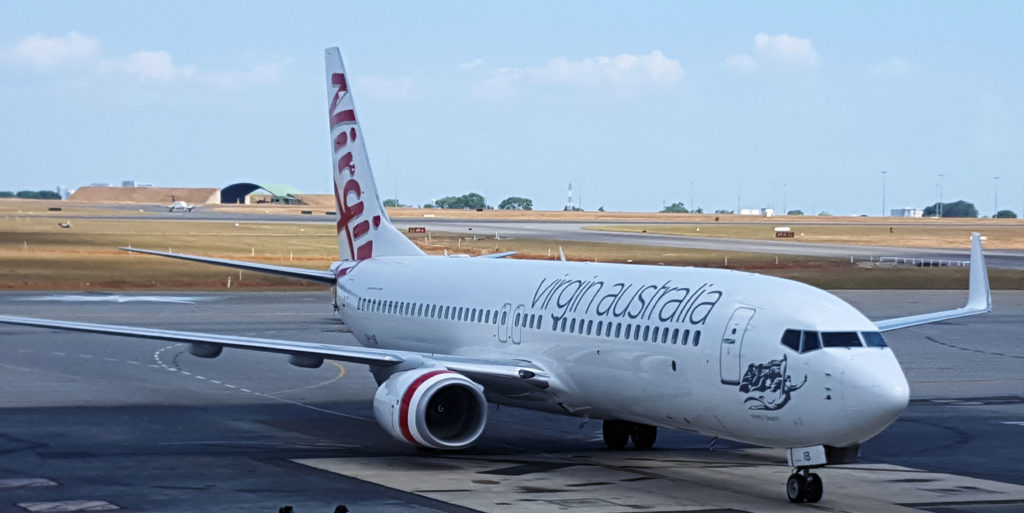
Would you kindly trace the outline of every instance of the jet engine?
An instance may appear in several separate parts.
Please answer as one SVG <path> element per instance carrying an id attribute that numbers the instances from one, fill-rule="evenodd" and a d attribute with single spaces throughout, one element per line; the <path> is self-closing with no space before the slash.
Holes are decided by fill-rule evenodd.
<path id="1" fill-rule="evenodd" d="M 392 436 L 401 441 L 428 448 L 442 450 L 456 450 L 465 448 L 475 443 L 484 430 L 487 418 L 487 403 L 483 393 L 483 387 L 462 375 L 445 369 L 423 368 L 399 372 L 389 377 L 377 390 L 374 400 L 374 413 L 379 424 Z"/>

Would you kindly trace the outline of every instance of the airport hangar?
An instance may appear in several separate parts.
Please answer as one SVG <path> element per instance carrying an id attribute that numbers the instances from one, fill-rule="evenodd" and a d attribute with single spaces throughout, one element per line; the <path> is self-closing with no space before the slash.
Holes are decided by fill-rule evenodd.
<path id="1" fill-rule="evenodd" d="M 184 201 L 191 204 L 200 205 L 235 204 L 241 205 L 258 204 L 302 205 L 333 205 L 333 197 L 328 194 L 305 194 L 295 187 L 285 184 L 271 184 L 247 182 L 238 182 L 219 188 L 167 187 L 133 186 L 117 187 L 102 185 L 94 185 L 79 187 L 67 200 L 72 201 L 95 203 L 123 203 L 168 204 L 174 201 Z"/>

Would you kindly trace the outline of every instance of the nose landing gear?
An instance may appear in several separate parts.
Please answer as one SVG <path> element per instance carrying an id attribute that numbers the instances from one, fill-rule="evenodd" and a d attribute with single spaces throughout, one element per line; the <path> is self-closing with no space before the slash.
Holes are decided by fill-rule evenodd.
<path id="1" fill-rule="evenodd" d="M 815 503 L 819 502 L 823 494 L 823 483 L 819 475 L 810 472 L 807 467 L 798 467 L 790 476 L 787 481 L 786 489 L 788 499 L 794 503 L 803 503 L 801 502 Z"/>

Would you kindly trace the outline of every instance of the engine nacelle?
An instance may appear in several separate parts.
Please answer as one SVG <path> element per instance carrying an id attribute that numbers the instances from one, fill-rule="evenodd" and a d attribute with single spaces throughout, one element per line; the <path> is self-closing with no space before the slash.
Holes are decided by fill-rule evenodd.
<path id="1" fill-rule="evenodd" d="M 214 358 L 219 356 L 222 352 L 223 346 L 219 344 L 205 343 L 199 342 L 189 343 L 189 351 L 192 355 L 203 358 Z"/>
<path id="2" fill-rule="evenodd" d="M 483 393 L 483 387 L 462 375 L 448 370 L 426 368 L 399 372 L 387 379 L 377 390 L 374 400 L 374 411 L 377 421 L 390 435 L 399 440 L 416 445 L 439 450 L 456 450 L 465 448 L 475 443 L 482 433 L 487 422 L 487 403 Z"/>

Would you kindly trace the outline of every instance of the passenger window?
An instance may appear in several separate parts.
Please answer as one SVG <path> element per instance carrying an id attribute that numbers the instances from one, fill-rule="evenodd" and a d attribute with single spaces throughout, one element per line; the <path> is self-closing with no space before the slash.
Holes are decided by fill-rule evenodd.
<path id="1" fill-rule="evenodd" d="M 781 340 L 782 345 L 786 346 L 796 352 L 800 353 L 800 346 L 801 332 L 796 330 L 788 329 L 785 330 Z"/>
<path id="2" fill-rule="evenodd" d="M 681 343 L 683 344 L 681 345 L 687 345 L 689 341 L 690 330 L 688 329 L 684 329 Z"/>
<path id="3" fill-rule="evenodd" d="M 501 320 L 500 324 L 505 325 L 506 325 L 508 318 L 508 312 L 504 311 L 502 311 L 501 316 Z"/>
<path id="4" fill-rule="evenodd" d="M 604 324 L 603 320 L 599 320 L 597 324 L 596 334 L 599 336 L 602 334 L 603 330 Z"/>
<path id="5" fill-rule="evenodd" d="M 678 340 L 679 330 L 678 328 L 674 328 L 672 332 L 671 341 L 673 345 L 677 344 Z"/>
<path id="6" fill-rule="evenodd" d="M 593 322 L 592 320 L 588 320 L 587 322 L 586 333 L 588 335 L 590 335 L 592 330 Z"/>
<path id="7" fill-rule="evenodd" d="M 659 331 L 659 327 L 654 327 L 653 330 L 652 340 L 657 343 L 658 339 Z"/>
<path id="8" fill-rule="evenodd" d="M 449 306 L 445 306 L 444 309 L 444 318 L 447 320 L 453 318 L 453 309 Z"/>
<path id="9" fill-rule="evenodd" d="M 563 332 L 567 331 L 566 330 L 567 319 L 563 317 L 561 320 L 560 325 L 560 330 Z"/>
<path id="10" fill-rule="evenodd" d="M 615 337 L 617 338 L 621 338 L 621 327 L 622 327 L 621 323 L 616 323 L 615 328 Z"/>
<path id="11" fill-rule="evenodd" d="M 577 319 L 573 318 L 570 323 L 569 331 L 570 333 L 575 332 L 576 320 Z"/>
<path id="12" fill-rule="evenodd" d="M 515 315 L 514 324 L 516 327 L 520 326 L 521 315 L 520 313 L 516 313 Z"/>
<path id="13" fill-rule="evenodd" d="M 664 343 L 662 344 L 667 343 L 668 335 L 668 328 L 664 328 L 662 331 L 662 338 L 661 342 Z"/>
<path id="14" fill-rule="evenodd" d="M 883 348 L 888 346 L 887 345 L 881 333 L 877 332 L 862 332 L 861 334 L 867 347 Z"/>
<path id="15" fill-rule="evenodd" d="M 863 347 L 856 332 L 822 332 L 821 335 L 823 346 L 827 348 L 832 347 L 843 347 L 847 348 L 854 347 Z"/>
<path id="16" fill-rule="evenodd" d="M 696 347 L 699 345 L 701 332 L 697 329 L 694 333 L 693 340 L 693 346 Z"/>
<path id="17" fill-rule="evenodd" d="M 818 332 L 812 331 L 805 331 L 803 334 L 803 340 L 801 349 L 801 353 L 805 353 L 817 350 L 821 348 L 821 344 Z"/>
<path id="18" fill-rule="evenodd" d="M 643 335 L 643 341 L 648 341 L 648 337 L 650 330 L 650 326 L 644 326 Z"/>
<path id="19" fill-rule="evenodd" d="M 489 310 L 485 310 L 484 315 L 485 323 L 490 323 L 490 310 L 488 309 Z"/>
<path id="20" fill-rule="evenodd" d="M 628 340 L 631 336 L 632 330 L 632 325 L 627 323 L 625 326 L 624 335 L 623 339 L 624 338 Z"/>
<path id="21" fill-rule="evenodd" d="M 641 326 L 637 324 L 634 328 L 634 330 L 633 337 L 635 341 L 639 341 L 640 340 L 641 332 Z"/>

